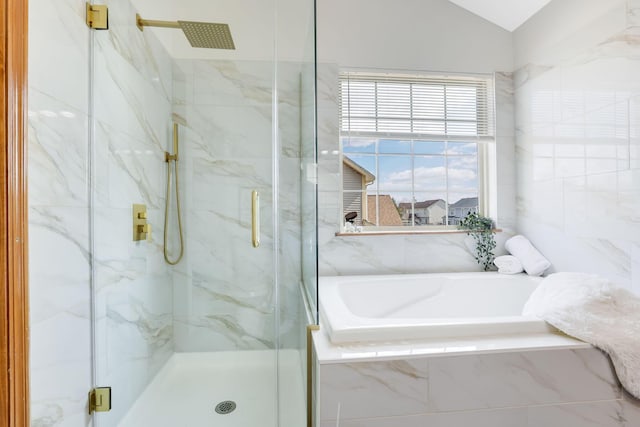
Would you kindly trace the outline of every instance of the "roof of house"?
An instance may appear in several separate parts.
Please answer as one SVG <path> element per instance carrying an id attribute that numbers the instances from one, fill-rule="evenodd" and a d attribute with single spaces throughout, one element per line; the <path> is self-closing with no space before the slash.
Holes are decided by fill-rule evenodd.
<path id="1" fill-rule="evenodd" d="M 344 155 L 343 159 L 343 163 L 352 169 L 364 176 L 366 180 L 367 185 L 373 183 L 375 180 L 375 176 L 370 172 L 364 168 L 348 157 Z"/>
<path id="2" fill-rule="evenodd" d="M 477 207 L 478 205 L 478 199 L 477 197 L 473 197 L 471 198 L 463 198 L 456 202 L 456 203 L 449 205 L 449 208 L 466 208 Z"/>
<path id="3" fill-rule="evenodd" d="M 373 224 L 376 224 L 380 226 L 403 226 L 402 220 L 394 202 L 390 195 L 379 195 L 378 199 L 380 218 L 379 222 L 377 221 L 376 210 L 376 195 L 367 195 L 367 204 L 368 214 L 367 221 Z"/>
<path id="4" fill-rule="evenodd" d="M 433 205 L 441 201 L 444 202 L 442 199 L 438 199 L 434 200 L 430 200 L 419 202 L 415 202 L 414 205 L 415 209 L 423 209 L 428 208 Z M 403 209 L 411 209 L 411 203 L 401 203 L 400 202 L 399 207 Z"/>

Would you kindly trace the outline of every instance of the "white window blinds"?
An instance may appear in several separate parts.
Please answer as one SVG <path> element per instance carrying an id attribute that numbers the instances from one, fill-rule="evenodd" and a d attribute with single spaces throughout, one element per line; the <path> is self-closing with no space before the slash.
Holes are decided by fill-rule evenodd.
<path id="1" fill-rule="evenodd" d="M 356 72 L 341 72 L 340 97 L 340 119 L 341 133 L 356 136 L 409 136 L 415 138 L 437 136 L 441 139 L 479 137 L 492 137 L 494 133 L 494 101 L 492 79 L 485 77 L 456 76 L 450 77 L 415 75 L 379 74 Z"/>

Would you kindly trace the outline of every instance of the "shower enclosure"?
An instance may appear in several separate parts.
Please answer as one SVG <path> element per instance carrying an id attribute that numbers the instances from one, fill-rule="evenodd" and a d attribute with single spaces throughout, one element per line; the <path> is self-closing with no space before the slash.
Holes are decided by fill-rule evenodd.
<path id="1" fill-rule="evenodd" d="M 316 253 L 314 5 L 312 0 L 180 0 L 110 0 L 103 3 L 108 7 L 109 30 L 91 32 L 90 199 L 94 342 L 94 387 L 111 389 L 111 410 L 92 414 L 95 425 L 100 427 L 123 426 L 302 426 L 306 421 L 306 324 L 315 323 Z M 234 48 L 208 43 L 193 44 L 192 39 L 205 38 L 220 30 Z M 183 236 L 184 255 L 174 266 L 167 262 L 163 253 L 163 236 L 166 232 L 167 260 L 177 260 Z M 180 219 L 173 187 L 179 183 Z M 166 175 L 175 162 L 178 180 Z M 178 23 L 151 29 L 157 21 Z M 179 135 L 179 157 L 171 158 L 176 153 L 175 134 Z"/>

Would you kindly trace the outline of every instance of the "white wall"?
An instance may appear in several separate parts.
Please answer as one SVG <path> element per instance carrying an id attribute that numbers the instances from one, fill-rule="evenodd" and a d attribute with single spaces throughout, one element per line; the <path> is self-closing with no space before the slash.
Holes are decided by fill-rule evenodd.
<path id="1" fill-rule="evenodd" d="M 526 234 L 552 262 L 554 271 L 581 271 L 601 274 L 640 292 L 640 141 L 639 137 L 640 87 L 638 80 L 640 65 L 637 54 L 638 6 L 636 0 L 607 2 L 591 1 L 555 0 L 515 33 L 518 62 L 522 66 L 516 73 L 518 230 Z"/>
<path id="2" fill-rule="evenodd" d="M 489 73 L 496 71 L 513 71 L 513 53 L 511 33 L 445 0 L 405 0 L 401 2 L 390 0 L 319 0 L 317 6 L 317 27 L 318 61 L 322 63 L 335 63 L 344 67 Z"/>

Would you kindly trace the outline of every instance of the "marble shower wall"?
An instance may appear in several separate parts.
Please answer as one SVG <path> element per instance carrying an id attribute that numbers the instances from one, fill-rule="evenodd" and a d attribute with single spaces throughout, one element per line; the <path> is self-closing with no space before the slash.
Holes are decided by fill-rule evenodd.
<path id="1" fill-rule="evenodd" d="M 336 64 L 318 64 L 318 177 L 319 275 L 385 274 L 480 271 L 480 267 L 465 244 L 466 234 L 452 234 L 363 236 L 334 236 L 341 228 L 340 196 L 341 178 L 339 135 L 338 92 L 340 67 Z M 515 149 L 513 78 L 511 73 L 501 72 L 495 74 L 496 106 L 496 141 L 487 148 L 495 154 L 491 156 L 495 161 L 492 179 L 497 189 L 497 196 L 493 200 L 493 210 L 498 224 L 504 231 L 496 235 L 498 246 L 497 254 L 502 254 L 504 241 L 514 234 L 515 222 L 515 169 L 512 161 Z"/>
<path id="2" fill-rule="evenodd" d="M 110 30 L 94 32 L 94 140 L 93 144 L 94 244 L 94 270 L 96 337 L 96 371 L 98 385 L 110 385 L 119 404 L 99 418 L 101 425 L 116 425 L 173 352 L 173 286 L 170 266 L 165 263 L 162 251 L 166 177 L 164 154 L 171 142 L 172 70 L 170 57 L 151 31 L 140 32 L 134 23 L 136 11 L 128 0 L 108 0 Z M 145 204 L 152 229 L 152 240 L 133 242 L 132 237 L 132 204 Z"/>
<path id="3" fill-rule="evenodd" d="M 92 424 L 87 409 L 87 392 L 92 386 L 91 289 L 91 261 L 93 256 L 96 299 L 96 370 L 98 383 L 112 386 L 118 403 L 110 413 L 101 416 L 101 421 L 115 424 L 172 352 L 172 295 L 171 278 L 162 258 L 161 248 L 164 177 L 163 152 L 167 143 L 171 106 L 171 66 L 167 54 L 150 33 L 140 33 L 132 22 L 136 12 L 128 1 L 110 0 L 110 31 L 95 32 L 94 82 L 90 83 L 90 34 L 85 22 L 85 2 L 73 0 L 53 2 L 35 0 L 30 2 L 29 125 L 29 161 L 31 353 L 32 426 L 84 426 Z M 147 203 L 155 237 L 152 243 L 131 241 L 131 203 Z M 90 239 L 91 192 L 95 209 L 93 246 Z M 95 102 L 92 110 L 89 101 L 89 84 L 94 88 Z M 89 142 L 90 130 L 94 136 L 92 147 Z"/>
<path id="4" fill-rule="evenodd" d="M 515 90 L 517 118 L 518 227 L 552 262 L 554 271 L 583 271 L 604 275 L 640 293 L 640 85 L 637 77 L 640 70 L 640 26 L 637 1 L 591 2 L 573 6 L 588 9 L 601 8 L 588 22 L 580 22 L 581 14 L 574 13 L 574 8 L 556 0 L 515 33 L 516 49 L 521 60 L 515 75 Z M 563 22 L 562 29 L 548 22 Z"/>
<path id="5" fill-rule="evenodd" d="M 45 0 L 31 0 L 29 4 L 29 137 L 28 146 L 30 326 L 31 425 L 35 427 L 56 425 L 62 427 L 84 427 L 92 424 L 86 409 L 87 392 L 92 387 L 89 217 L 87 176 L 89 171 L 87 135 L 89 119 L 88 91 L 89 83 L 89 31 L 84 21 L 85 1 L 67 0 L 52 2 Z"/>
<path id="6" fill-rule="evenodd" d="M 204 351 L 272 349 L 276 346 L 276 297 L 282 307 L 298 307 L 300 275 L 300 64 L 280 63 L 278 67 L 279 135 L 277 158 L 279 166 L 278 220 L 280 296 L 275 294 L 273 191 L 273 151 L 272 136 L 274 63 L 266 61 L 182 60 L 174 61 L 174 112 L 187 122 L 182 134 L 181 159 L 182 200 L 187 245 L 184 259 L 174 272 L 174 326 L 177 351 Z M 258 249 L 251 246 L 251 192 L 255 189 L 261 193 L 261 244 Z M 299 313 L 281 316 L 281 342 L 296 341 Z"/>

